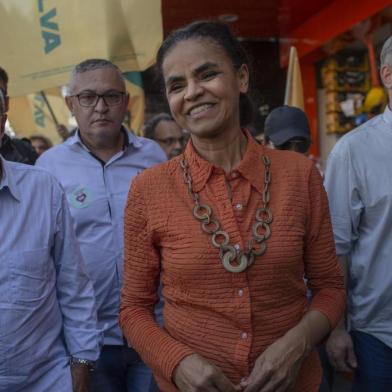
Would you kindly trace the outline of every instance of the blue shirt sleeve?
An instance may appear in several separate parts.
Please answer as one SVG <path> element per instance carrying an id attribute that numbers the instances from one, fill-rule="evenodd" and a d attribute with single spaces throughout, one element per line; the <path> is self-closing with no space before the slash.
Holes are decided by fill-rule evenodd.
<path id="1" fill-rule="evenodd" d="M 337 255 L 345 255 L 349 254 L 353 246 L 359 237 L 359 227 L 364 205 L 361 199 L 360 188 L 355 171 L 348 143 L 338 143 L 330 154 L 327 164 L 324 183 L 328 196 Z"/>
<path id="2" fill-rule="evenodd" d="M 61 191 L 59 201 L 59 207 L 57 211 L 54 243 L 53 252 L 53 258 L 55 262 L 57 282 L 56 287 L 58 300 L 63 319 L 63 329 L 66 346 L 71 356 L 91 360 L 98 360 L 102 335 L 97 326 L 97 318 L 95 298 L 92 284 L 86 272 L 83 261 L 73 227 L 73 222 L 70 214 L 65 196 L 63 191 Z"/>

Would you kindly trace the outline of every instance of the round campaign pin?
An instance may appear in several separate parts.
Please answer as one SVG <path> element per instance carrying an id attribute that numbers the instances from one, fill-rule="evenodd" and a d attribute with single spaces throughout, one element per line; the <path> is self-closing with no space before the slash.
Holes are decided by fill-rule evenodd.
<path id="1" fill-rule="evenodd" d="M 76 189 L 73 192 L 67 196 L 70 204 L 75 208 L 86 208 L 91 202 L 91 190 L 85 187 L 80 187 Z"/>

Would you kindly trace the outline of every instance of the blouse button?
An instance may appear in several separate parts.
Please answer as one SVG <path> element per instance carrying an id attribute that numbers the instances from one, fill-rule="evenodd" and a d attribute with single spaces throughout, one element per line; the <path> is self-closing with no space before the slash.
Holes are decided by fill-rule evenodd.
<path id="1" fill-rule="evenodd" d="M 240 336 L 242 340 L 243 339 L 247 339 L 248 335 L 246 332 L 242 332 Z"/>
<path id="2" fill-rule="evenodd" d="M 243 289 L 239 289 L 238 291 L 238 295 L 241 297 L 242 297 L 244 293 Z"/>
<path id="3" fill-rule="evenodd" d="M 243 206 L 241 203 L 237 203 L 235 206 L 236 209 L 238 210 L 242 210 Z"/>

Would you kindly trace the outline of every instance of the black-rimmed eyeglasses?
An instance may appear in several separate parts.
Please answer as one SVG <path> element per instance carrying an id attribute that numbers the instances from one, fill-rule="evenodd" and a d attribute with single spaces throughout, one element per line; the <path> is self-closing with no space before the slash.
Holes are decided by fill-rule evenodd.
<path id="1" fill-rule="evenodd" d="M 123 102 L 123 98 L 126 93 L 124 92 L 109 92 L 104 94 L 88 93 L 82 93 L 69 96 L 72 97 L 77 97 L 80 106 L 85 107 L 95 107 L 97 104 L 100 98 L 102 98 L 106 106 L 115 106 L 119 105 Z"/>

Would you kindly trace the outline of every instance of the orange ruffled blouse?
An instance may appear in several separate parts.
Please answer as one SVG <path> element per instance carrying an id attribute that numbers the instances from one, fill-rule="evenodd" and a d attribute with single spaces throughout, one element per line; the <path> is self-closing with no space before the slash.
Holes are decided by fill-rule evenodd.
<path id="1" fill-rule="evenodd" d="M 235 385 L 249 375 L 258 356 L 270 345 L 298 323 L 308 309 L 316 309 L 323 313 L 334 328 L 342 315 L 345 305 L 345 293 L 342 273 L 337 263 L 327 200 L 320 175 L 310 160 L 296 153 L 269 149 L 257 144 L 247 133 L 248 141 L 247 150 L 238 167 L 229 174 L 198 156 L 190 141 L 185 152 L 195 191 L 199 192 L 201 201 L 212 207 L 213 214 L 230 236 L 230 243 L 244 249 L 250 236 L 256 210 L 262 205 L 262 193 L 264 186 L 264 166 L 261 159 L 262 154 L 269 155 L 271 162 L 270 207 L 273 213 L 272 234 L 268 240 L 266 254 L 256 257 L 254 264 L 243 273 L 232 273 L 225 270 L 219 257 L 219 250 L 211 245 L 211 236 L 202 231 L 192 212 L 194 205 L 184 181 L 179 157 L 145 171 L 134 179 L 128 198 L 125 216 L 125 266 L 120 321 L 125 337 L 152 370 L 162 392 L 178 391 L 172 381 L 173 371 L 181 360 L 189 354 L 198 353 L 220 368 Z M 321 380 L 321 369 L 317 353 L 313 351 L 303 363 L 296 382 L 295 391 L 318 391 Z M 160 275 L 163 283 L 164 309 L 164 329 L 160 328 L 154 321 L 153 308 L 157 300 Z M 311 304 L 307 301 L 304 276 L 308 277 L 308 286 L 314 295 Z M 227 181 L 232 189 L 228 193 Z"/>

